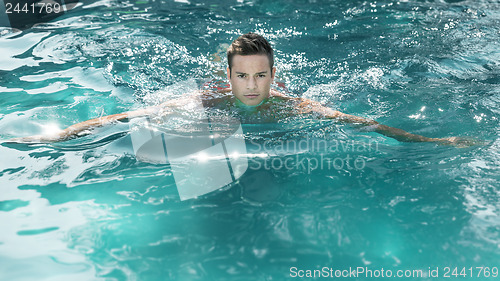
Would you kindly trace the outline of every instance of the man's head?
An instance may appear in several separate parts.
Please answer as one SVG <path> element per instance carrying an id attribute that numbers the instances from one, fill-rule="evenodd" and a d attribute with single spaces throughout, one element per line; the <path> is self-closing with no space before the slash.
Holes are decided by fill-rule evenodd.
<path id="1" fill-rule="evenodd" d="M 274 53 L 272 48 L 266 39 L 259 35 L 254 33 L 248 33 L 241 36 L 234 41 L 228 49 L 227 53 L 228 61 L 228 78 L 231 82 L 233 94 L 242 102 L 248 105 L 257 105 L 269 96 L 270 86 L 274 78 L 275 71 L 274 64 Z"/>

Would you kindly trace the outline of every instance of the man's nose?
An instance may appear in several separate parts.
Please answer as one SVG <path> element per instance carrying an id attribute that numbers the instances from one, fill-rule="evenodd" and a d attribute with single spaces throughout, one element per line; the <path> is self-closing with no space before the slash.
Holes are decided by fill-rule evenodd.
<path id="1" fill-rule="evenodd" d="M 256 82 L 256 78 L 254 77 L 250 77 L 247 82 L 247 89 L 255 89 L 257 84 Z"/>

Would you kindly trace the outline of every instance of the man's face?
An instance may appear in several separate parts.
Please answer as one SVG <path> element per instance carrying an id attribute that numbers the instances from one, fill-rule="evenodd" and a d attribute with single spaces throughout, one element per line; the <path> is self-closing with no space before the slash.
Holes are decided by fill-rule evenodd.
<path id="1" fill-rule="evenodd" d="M 240 55 L 234 55 L 232 62 L 232 67 L 231 72 L 227 68 L 228 75 L 232 88 L 233 95 L 246 105 L 257 105 L 262 102 L 265 98 L 268 98 L 272 81 L 274 80 L 275 68 L 273 68 L 271 72 L 269 58 L 265 55 L 248 55 L 244 56 Z"/>

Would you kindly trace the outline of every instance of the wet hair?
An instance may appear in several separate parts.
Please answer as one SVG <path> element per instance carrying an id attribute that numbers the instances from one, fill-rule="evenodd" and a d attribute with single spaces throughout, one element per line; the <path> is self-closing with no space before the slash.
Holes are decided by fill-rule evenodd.
<path id="1" fill-rule="evenodd" d="M 250 55 L 267 55 L 270 65 L 271 71 L 274 65 L 274 52 L 271 46 L 267 40 L 263 37 L 255 33 L 249 32 L 249 33 L 242 35 L 232 42 L 227 51 L 227 57 L 229 69 L 231 71 L 233 57 L 236 55 L 243 55 L 241 56 Z"/>

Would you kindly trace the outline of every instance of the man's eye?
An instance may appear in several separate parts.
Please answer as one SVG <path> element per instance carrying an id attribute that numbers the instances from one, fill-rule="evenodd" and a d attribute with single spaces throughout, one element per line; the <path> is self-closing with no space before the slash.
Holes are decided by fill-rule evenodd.
<path id="1" fill-rule="evenodd" d="M 242 74 L 240 74 L 236 76 L 239 78 L 243 78 L 246 76 Z"/>
<path id="2" fill-rule="evenodd" d="M 260 78 L 263 78 L 267 76 L 265 74 L 261 74 L 257 76 Z"/>

